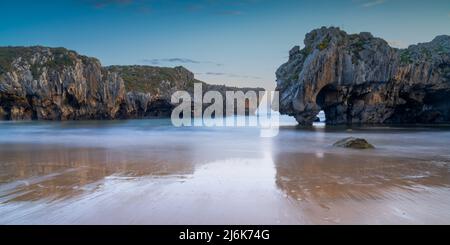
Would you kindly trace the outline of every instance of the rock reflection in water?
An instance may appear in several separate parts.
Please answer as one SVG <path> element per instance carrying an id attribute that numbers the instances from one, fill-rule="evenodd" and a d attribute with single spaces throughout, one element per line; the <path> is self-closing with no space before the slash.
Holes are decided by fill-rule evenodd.
<path id="1" fill-rule="evenodd" d="M 104 178 L 112 175 L 126 177 L 178 175 L 185 175 L 192 174 L 194 169 L 190 150 L 181 148 L 166 150 L 159 149 L 141 149 L 89 148 L 80 148 L 52 145 L 1 145 L 0 150 L 1 161 L 0 166 L 0 202 L 21 201 L 33 201 L 48 198 L 55 200 L 63 198 L 69 198 L 87 191 L 94 191 Z M 171 154 L 174 149 L 177 154 Z"/>
<path id="2" fill-rule="evenodd" d="M 450 187 L 450 174 L 448 165 L 444 162 L 426 161 L 417 159 L 380 157 L 376 156 L 362 157 L 361 156 L 326 153 L 319 157 L 314 154 L 287 153 L 277 155 L 275 159 L 276 171 L 276 182 L 278 186 L 294 199 L 324 203 L 347 199 L 355 201 L 369 199 L 383 199 L 395 194 L 395 189 L 414 192 L 421 187 Z"/>
<path id="3" fill-rule="evenodd" d="M 321 224 L 447 224 L 450 219 L 449 204 L 450 170 L 448 161 L 436 160 L 424 160 L 412 158 L 391 158 L 387 157 L 352 155 L 350 151 L 348 155 L 328 153 L 319 155 L 313 154 L 291 153 L 280 154 L 275 157 L 276 175 L 276 184 L 287 195 L 303 214 L 306 218 L 300 223 Z"/>

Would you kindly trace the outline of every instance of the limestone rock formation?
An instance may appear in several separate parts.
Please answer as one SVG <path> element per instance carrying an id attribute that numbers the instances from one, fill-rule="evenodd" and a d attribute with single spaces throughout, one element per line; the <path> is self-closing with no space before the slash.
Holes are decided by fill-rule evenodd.
<path id="1" fill-rule="evenodd" d="M 183 67 L 177 67 L 173 68 L 132 65 L 134 66 L 114 66 L 104 67 L 110 72 L 115 73 L 123 78 L 126 91 L 128 91 L 126 107 L 122 108 L 121 117 L 126 118 L 162 117 L 170 117 L 172 109 L 176 106 L 171 104 L 171 97 L 174 92 L 180 90 L 185 90 L 194 86 L 195 79 L 193 73 Z"/>
<path id="2" fill-rule="evenodd" d="M 0 48 L 0 119 L 19 120 L 29 120 L 33 119 L 48 120 L 110 119 L 115 118 L 125 98 L 125 89 L 123 81 L 117 74 L 111 73 L 102 68 L 98 60 L 79 55 L 72 51 L 62 48 L 29 47 L 29 48 L 15 47 Z"/>
<path id="3" fill-rule="evenodd" d="M 282 65 L 276 72 L 277 80 L 277 89 L 280 93 L 280 112 L 295 117 L 300 125 L 311 125 L 321 109 L 325 111 L 327 124 L 403 124 L 426 123 L 441 123 L 450 122 L 450 36 L 438 36 L 432 42 L 413 45 L 406 49 L 398 49 L 390 47 L 386 41 L 374 37 L 369 33 L 354 34 L 350 35 L 338 28 L 327 28 L 323 27 L 307 34 L 304 42 L 305 46 L 302 50 L 297 46 L 290 51 L 288 62 Z"/>
<path id="4" fill-rule="evenodd" d="M 171 115 L 172 110 L 176 105 L 171 104 L 171 96 L 173 92 L 180 90 L 193 91 L 194 83 L 201 82 L 203 86 L 204 92 L 214 89 L 224 94 L 226 90 L 234 91 L 239 89 L 224 86 L 210 85 L 195 79 L 193 73 L 182 67 L 169 68 L 144 66 L 118 66 L 102 67 L 97 59 L 80 55 L 64 48 L 37 47 L 0 47 L 0 120 L 79 120 L 102 119 L 119 119 L 153 117 L 166 117 Z M 247 91 L 248 87 L 240 90 Z M 263 89 L 252 89 L 258 91 Z"/>
<path id="5" fill-rule="evenodd" d="M 177 105 L 171 104 L 171 97 L 174 92 L 182 90 L 189 92 L 193 98 L 194 90 L 194 84 L 198 83 L 202 84 L 202 89 L 203 93 L 210 91 L 218 91 L 222 96 L 225 103 L 226 91 L 241 91 L 245 93 L 250 90 L 254 91 L 258 93 L 265 90 L 261 88 L 244 88 L 230 87 L 222 85 L 211 85 L 196 79 L 192 72 L 181 66 L 173 68 L 133 65 L 135 66 L 112 66 L 106 67 L 107 70 L 118 74 L 122 77 L 125 83 L 126 91 L 133 91 L 128 93 L 128 103 L 127 112 L 122 114 L 134 117 L 137 112 L 138 117 L 147 116 L 170 116 L 172 109 Z M 246 105 L 246 114 L 253 113 L 257 110 L 257 105 Z M 205 109 L 208 104 L 205 104 L 203 108 Z"/>

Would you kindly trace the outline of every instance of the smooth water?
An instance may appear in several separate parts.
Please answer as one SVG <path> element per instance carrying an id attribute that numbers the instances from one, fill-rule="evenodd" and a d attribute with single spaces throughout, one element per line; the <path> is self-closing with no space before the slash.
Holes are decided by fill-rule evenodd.
<path id="1" fill-rule="evenodd" d="M 148 120 L 71 122 L 0 122 L 0 224 L 450 224 L 450 128 L 411 127 L 407 128 L 393 127 L 347 128 L 329 128 L 319 123 L 315 127 L 299 129 L 286 122 L 276 138 L 260 138 L 260 128 L 174 128 L 167 119 Z M 377 149 L 364 151 L 335 148 L 333 142 L 348 136 L 363 137 L 375 145 Z"/>

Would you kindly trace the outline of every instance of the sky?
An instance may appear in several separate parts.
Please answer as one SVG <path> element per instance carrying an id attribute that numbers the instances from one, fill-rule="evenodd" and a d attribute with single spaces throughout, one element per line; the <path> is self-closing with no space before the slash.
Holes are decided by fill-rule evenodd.
<path id="1" fill-rule="evenodd" d="M 23 0 L 8 1 L 2 0 L 0 4 L 0 46 L 25 46 L 38 45 L 54 47 L 65 47 L 84 55 L 96 57 L 105 65 L 131 65 L 135 64 L 172 67 L 181 65 L 192 71 L 198 79 L 211 83 L 235 86 L 260 87 L 272 90 L 275 86 L 275 70 L 287 60 L 288 52 L 295 45 L 302 45 L 305 34 L 316 28 L 323 26 L 337 26 L 349 33 L 369 32 L 388 41 L 393 46 L 403 48 L 411 44 L 431 41 L 435 36 L 445 34 L 450 36 L 450 0 L 292 0 L 106 0 L 43 0 L 39 1 Z"/>

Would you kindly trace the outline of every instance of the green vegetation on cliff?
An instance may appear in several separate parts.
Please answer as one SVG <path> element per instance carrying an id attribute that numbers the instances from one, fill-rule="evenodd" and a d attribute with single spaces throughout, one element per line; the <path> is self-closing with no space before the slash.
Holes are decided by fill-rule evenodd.
<path id="1" fill-rule="evenodd" d="M 194 83 L 198 81 L 194 79 L 193 73 L 183 67 L 167 68 L 169 67 L 163 67 L 143 66 L 136 65 L 132 66 L 110 66 L 105 68 L 111 72 L 116 72 L 121 76 L 125 83 L 126 90 L 147 93 L 158 94 L 163 87 L 168 88 L 172 88 L 183 89 L 192 88 Z"/>
<path id="2" fill-rule="evenodd" d="M 12 70 L 12 63 L 16 57 L 31 57 L 32 53 L 31 49 L 30 48 L 20 47 L 0 47 L 0 74 L 7 72 L 11 70 Z"/>
<path id="3" fill-rule="evenodd" d="M 30 69 L 34 78 L 36 78 L 39 76 L 40 68 L 45 67 L 48 69 L 58 69 L 60 70 L 68 66 L 73 66 L 77 57 L 77 53 L 64 48 L 49 48 L 38 46 L 31 47 L 0 47 L 0 74 L 13 70 L 13 62 L 19 58 L 22 60 L 27 60 L 30 65 L 31 65 Z M 53 58 L 53 59 L 48 60 L 44 63 L 39 63 L 30 61 L 36 56 L 36 55 L 44 53 L 51 53 Z"/>

